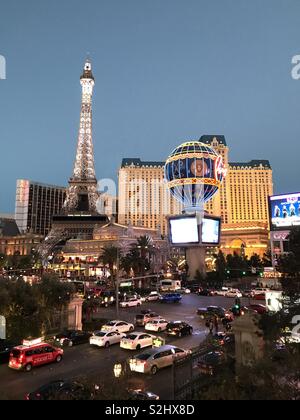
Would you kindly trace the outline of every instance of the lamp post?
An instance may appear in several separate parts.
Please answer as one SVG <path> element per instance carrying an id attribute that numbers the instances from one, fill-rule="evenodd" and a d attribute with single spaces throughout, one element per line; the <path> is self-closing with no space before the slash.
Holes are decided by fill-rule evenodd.
<path id="1" fill-rule="evenodd" d="M 119 277 L 120 259 L 120 251 L 118 246 L 117 249 L 117 256 L 116 273 L 116 280 L 115 278 L 116 286 L 116 311 L 117 319 L 119 319 Z"/>

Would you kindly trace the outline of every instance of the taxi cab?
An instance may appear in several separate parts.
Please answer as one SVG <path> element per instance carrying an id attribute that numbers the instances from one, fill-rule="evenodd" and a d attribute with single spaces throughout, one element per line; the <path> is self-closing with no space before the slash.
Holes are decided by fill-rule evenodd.
<path id="1" fill-rule="evenodd" d="M 23 345 L 19 346 L 13 348 L 10 354 L 9 362 L 8 366 L 12 369 L 19 370 L 24 370 L 27 372 L 29 372 L 35 367 L 54 362 L 58 363 L 62 361 L 63 355 L 63 350 L 54 347 L 46 343 L 42 342 L 42 339 L 38 339 L 36 340 L 24 340 Z"/>

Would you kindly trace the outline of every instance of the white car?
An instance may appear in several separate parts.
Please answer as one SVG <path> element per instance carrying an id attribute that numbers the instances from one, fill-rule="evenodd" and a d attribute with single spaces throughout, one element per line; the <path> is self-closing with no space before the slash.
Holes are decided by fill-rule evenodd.
<path id="1" fill-rule="evenodd" d="M 215 296 L 220 296 L 225 297 L 226 295 L 229 291 L 229 289 L 224 287 L 220 290 L 216 290 L 214 293 Z"/>
<path id="2" fill-rule="evenodd" d="M 146 302 L 157 301 L 159 301 L 161 296 L 158 292 L 151 292 L 145 299 Z"/>
<path id="3" fill-rule="evenodd" d="M 148 322 L 145 326 L 145 330 L 147 331 L 151 331 L 158 332 L 165 331 L 169 322 L 164 319 L 155 319 L 153 320 Z"/>
<path id="4" fill-rule="evenodd" d="M 134 325 L 125 321 L 115 320 L 113 320 L 102 326 L 101 331 L 108 332 L 115 332 L 126 333 L 134 331 Z"/>
<path id="5" fill-rule="evenodd" d="M 229 290 L 225 293 L 225 297 L 232 298 L 241 298 L 243 297 L 241 292 L 239 290 L 235 289 L 231 289 Z"/>
<path id="6" fill-rule="evenodd" d="M 95 346 L 108 348 L 110 346 L 114 344 L 118 344 L 126 335 L 127 334 L 116 332 L 95 331 L 90 340 L 90 345 L 94 345 Z"/>
<path id="7" fill-rule="evenodd" d="M 140 298 L 131 298 L 129 299 L 121 302 L 120 305 L 121 308 L 125 308 L 141 306 L 142 302 Z"/>
<path id="8" fill-rule="evenodd" d="M 126 337 L 121 340 L 120 345 L 121 348 L 129 350 L 139 350 L 142 348 L 149 347 L 153 345 L 153 339 L 157 337 L 154 336 L 146 333 L 142 333 L 136 332 L 137 333 L 132 333 L 127 335 Z"/>

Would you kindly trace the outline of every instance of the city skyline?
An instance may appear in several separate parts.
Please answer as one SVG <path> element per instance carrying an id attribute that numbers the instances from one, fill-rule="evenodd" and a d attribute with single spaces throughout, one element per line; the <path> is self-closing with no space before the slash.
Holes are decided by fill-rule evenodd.
<path id="1" fill-rule="evenodd" d="M 184 141 L 198 139 L 205 134 L 225 135 L 231 150 L 231 161 L 247 161 L 251 159 L 269 159 L 273 168 L 275 193 L 295 192 L 299 189 L 296 175 L 299 127 L 298 104 L 300 82 L 291 78 L 292 57 L 299 52 L 299 28 L 300 5 L 292 1 L 288 10 L 278 1 L 232 3 L 227 7 L 217 0 L 212 6 L 193 0 L 187 8 L 179 0 L 140 6 L 135 0 L 111 6 L 106 2 L 88 1 L 94 12 L 88 25 L 81 18 L 80 2 L 76 0 L 72 9 L 62 5 L 57 13 L 58 1 L 40 8 L 37 1 L 31 1 L 13 11 L 14 2 L 3 6 L 2 17 L 7 17 L 7 21 L 1 22 L 2 54 L 7 59 L 7 80 L 0 80 L 0 102 L 2 130 L 2 156 L 0 174 L 0 213 L 13 213 L 15 204 L 14 199 L 17 179 L 29 179 L 66 187 L 72 168 L 77 137 L 80 96 L 78 77 L 87 52 L 90 51 L 96 80 L 94 107 L 94 133 L 96 173 L 98 179 L 111 178 L 117 182 L 117 174 L 123 158 L 139 157 L 144 160 L 163 161 L 176 146 Z M 282 144 L 286 144 L 293 152 L 282 154 Z M 82 31 L 77 31 L 77 24 L 82 24 L 87 36 L 82 38 Z M 7 25 L 13 12 L 14 30 Z M 52 19 L 56 22 L 56 32 L 53 36 Z M 58 47 L 59 38 L 64 38 L 64 44 Z M 290 25 L 276 25 L 288 20 Z M 213 16 L 218 24 L 210 25 Z M 32 25 L 31 29 L 27 27 L 28 19 Z M 235 13 L 231 16 L 233 5 Z"/>

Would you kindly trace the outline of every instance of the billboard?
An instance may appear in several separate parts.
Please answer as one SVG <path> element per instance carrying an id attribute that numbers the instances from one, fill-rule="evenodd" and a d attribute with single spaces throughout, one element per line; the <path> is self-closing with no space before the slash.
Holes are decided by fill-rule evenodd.
<path id="1" fill-rule="evenodd" d="M 175 246 L 184 247 L 197 246 L 201 245 L 208 246 L 218 246 L 220 242 L 221 230 L 221 218 L 205 215 L 201 225 L 199 225 L 199 221 L 197 215 L 186 215 L 169 217 L 169 235 L 171 244 Z"/>
<path id="2" fill-rule="evenodd" d="M 283 195 L 273 196 L 269 198 L 270 219 L 271 225 L 271 230 L 286 230 L 291 228 L 295 226 L 300 226 L 300 193 L 294 193 L 292 194 L 287 194 Z"/>
<path id="3" fill-rule="evenodd" d="M 202 227 L 201 237 L 201 241 L 203 245 L 207 245 L 218 246 L 220 242 L 221 225 L 221 221 L 220 218 L 216 218 L 205 216 L 203 220 Z"/>
<path id="4" fill-rule="evenodd" d="M 198 225 L 197 216 L 193 215 L 194 216 L 186 216 L 171 218 L 169 219 L 170 229 L 170 240 L 173 245 L 178 246 L 183 245 L 181 246 L 195 245 L 200 243 L 200 237 Z"/>

